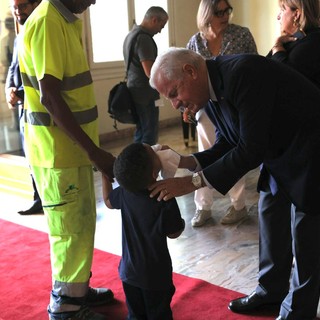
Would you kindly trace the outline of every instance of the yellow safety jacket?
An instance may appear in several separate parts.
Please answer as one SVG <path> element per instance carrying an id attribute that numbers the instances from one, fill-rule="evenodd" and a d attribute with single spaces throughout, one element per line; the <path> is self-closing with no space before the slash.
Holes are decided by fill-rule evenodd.
<path id="1" fill-rule="evenodd" d="M 62 81 L 62 95 L 76 119 L 83 129 L 98 146 L 98 128 L 97 119 L 98 115 L 91 76 L 81 41 L 82 29 L 82 21 L 67 10 L 58 0 L 43 1 L 38 7 L 36 15 L 31 15 L 25 24 L 23 39 L 19 48 L 19 63 L 25 91 L 25 137 L 28 160 L 32 166 L 51 168 L 61 168 L 72 167 L 90 164 L 87 154 L 59 128 L 55 124 L 46 109 L 40 102 L 39 82 L 46 74 L 51 75 Z"/>

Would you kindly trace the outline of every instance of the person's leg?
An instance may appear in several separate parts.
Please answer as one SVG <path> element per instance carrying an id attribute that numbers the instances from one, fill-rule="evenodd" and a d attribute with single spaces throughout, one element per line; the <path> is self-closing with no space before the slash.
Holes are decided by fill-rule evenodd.
<path id="1" fill-rule="evenodd" d="M 189 145 L 189 123 L 186 123 L 183 119 L 183 113 L 181 113 L 181 121 L 183 136 L 185 146 L 188 147 Z"/>
<path id="2" fill-rule="evenodd" d="M 42 211 L 42 205 L 41 201 L 37 188 L 36 184 L 32 175 L 31 173 L 32 184 L 34 193 L 33 196 L 34 203 L 35 202 L 39 204 L 39 207 Z"/>
<path id="3" fill-rule="evenodd" d="M 25 121 L 24 116 L 24 108 L 23 104 L 21 104 L 18 106 L 19 112 L 19 131 L 21 143 L 22 148 L 23 156 L 25 156 L 25 149 L 24 132 Z"/>
<path id="4" fill-rule="evenodd" d="M 246 181 L 245 176 L 244 176 L 232 187 L 228 193 L 230 197 L 231 203 L 235 209 L 237 211 L 241 210 L 245 207 L 246 193 L 245 187 Z"/>
<path id="5" fill-rule="evenodd" d="M 287 293 L 289 289 L 289 281 L 292 268 L 293 259 L 292 248 L 291 225 L 291 203 L 284 194 L 279 190 L 274 196 L 269 188 L 265 191 L 260 191 L 259 204 L 259 285 L 256 290 L 257 294 L 262 297 L 266 297 L 268 300 L 281 301 Z"/>
<path id="6" fill-rule="evenodd" d="M 194 200 L 196 207 L 196 211 L 194 216 L 191 221 L 192 226 L 198 227 L 204 224 L 211 216 L 211 208 L 213 204 L 213 190 L 207 187 L 199 189 L 195 191 Z M 201 109 L 197 114 L 198 126 L 197 124 L 198 146 L 198 151 L 202 151 L 208 149 L 214 144 L 215 140 L 215 129 L 207 114 Z"/>
<path id="7" fill-rule="evenodd" d="M 220 222 L 223 224 L 233 224 L 238 222 L 242 220 L 247 217 L 248 217 L 248 213 L 247 209 L 245 205 L 246 195 L 245 185 L 246 181 L 244 176 L 230 189 L 228 193 L 231 201 L 231 205 L 228 209 L 227 212 Z"/>
<path id="8" fill-rule="evenodd" d="M 289 288 L 289 282 L 292 266 L 293 257 L 292 252 L 291 223 L 291 203 L 282 192 L 277 192 L 274 196 L 271 192 L 269 186 L 265 186 L 265 191 L 260 191 L 259 203 L 258 207 L 259 211 L 259 274 L 258 285 L 255 291 L 250 295 L 230 301 L 229 309 L 235 312 L 246 312 L 254 310 L 264 305 L 273 304 L 280 304 L 288 292 Z"/>
<path id="9" fill-rule="evenodd" d="M 317 308 L 319 300 L 320 276 L 320 215 L 310 215 L 298 210 L 292 205 L 292 224 L 293 250 L 295 262 L 293 272 L 290 291 L 282 303 L 280 311 L 281 318 L 291 320 L 311 320 L 315 318 L 317 313 Z"/>
<path id="10" fill-rule="evenodd" d="M 147 320 L 173 320 L 172 312 L 170 304 L 171 304 L 172 298 L 175 292 L 175 288 L 173 285 L 167 290 L 156 291 L 154 290 L 143 290 L 144 294 L 144 299 L 146 307 L 147 313 Z"/>
<path id="11" fill-rule="evenodd" d="M 138 320 L 143 319 L 148 320 L 144 301 L 143 289 L 139 288 L 131 285 L 125 282 L 122 282 L 123 289 L 125 294 L 127 307 L 128 309 L 128 315 L 126 319 L 129 320 Z"/>
<path id="12" fill-rule="evenodd" d="M 141 143 L 142 141 L 142 135 L 143 137 L 142 129 L 139 117 L 138 116 L 137 124 L 136 122 L 136 127 L 134 135 L 134 142 L 137 143 Z"/>
<path id="13" fill-rule="evenodd" d="M 136 126 L 136 130 L 134 138 L 134 142 L 145 143 L 151 145 L 155 145 L 158 141 L 159 116 L 159 107 L 156 107 L 154 101 L 151 101 L 148 105 L 142 106 L 140 105 L 136 106 L 136 109 L 138 117 L 138 123 Z"/>
<path id="14" fill-rule="evenodd" d="M 12 129 L 18 131 L 19 133 L 20 129 L 20 117 L 19 108 L 14 108 L 13 110 L 12 108 L 13 118 L 13 122 Z"/>
<path id="15" fill-rule="evenodd" d="M 59 169 L 33 168 L 34 176 L 38 186 L 48 224 L 53 287 L 51 292 L 50 303 L 48 309 L 50 315 L 50 319 L 64 319 L 69 317 L 79 310 L 85 305 L 88 291 L 91 266 L 92 262 L 96 214 L 95 198 L 92 169 L 91 165 L 86 167 Z"/>
<path id="16" fill-rule="evenodd" d="M 143 133 L 142 126 L 144 107 L 145 106 L 135 103 L 135 107 L 137 116 L 137 120 L 136 127 L 134 135 L 134 142 L 137 143 L 142 143 Z"/>
<path id="17" fill-rule="evenodd" d="M 202 108 L 201 110 L 199 110 L 197 114 L 196 113 L 198 123 L 197 127 L 198 141 L 198 151 L 203 151 L 211 147 L 215 142 L 215 128 L 213 124 L 207 114 Z"/>
<path id="18" fill-rule="evenodd" d="M 195 194 L 194 199 L 197 209 L 200 210 L 210 211 L 210 217 L 211 215 L 211 208 L 213 204 L 213 190 L 206 187 L 204 188 L 202 188 L 195 191 Z"/>
<path id="19" fill-rule="evenodd" d="M 31 206 L 27 209 L 18 211 L 19 214 L 24 215 L 29 215 L 37 213 L 43 213 L 42 203 L 34 180 L 32 173 L 30 173 L 33 190 L 33 202 Z M 22 147 L 24 157 L 25 156 L 25 152 L 24 133 L 24 125 L 25 121 L 24 116 L 24 110 L 23 105 L 19 105 L 19 126 L 20 136 Z"/>
<path id="20" fill-rule="evenodd" d="M 196 124 L 192 123 L 190 125 L 191 136 L 193 141 L 197 140 L 196 139 Z"/>
<path id="21" fill-rule="evenodd" d="M 27 209 L 18 211 L 19 215 L 23 215 L 42 214 L 43 212 L 42 202 L 39 195 L 34 178 L 32 172 L 30 175 L 33 188 L 33 202 L 31 206 Z"/>

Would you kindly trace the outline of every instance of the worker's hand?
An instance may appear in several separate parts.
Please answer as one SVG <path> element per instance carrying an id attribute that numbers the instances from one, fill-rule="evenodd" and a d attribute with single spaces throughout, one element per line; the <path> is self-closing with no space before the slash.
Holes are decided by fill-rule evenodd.
<path id="1" fill-rule="evenodd" d="M 94 154 L 95 155 L 91 155 L 91 159 L 93 166 L 103 174 L 108 177 L 110 182 L 114 182 L 113 165 L 116 158 L 110 153 L 106 151 L 101 148 L 97 148 L 97 149 Z"/>

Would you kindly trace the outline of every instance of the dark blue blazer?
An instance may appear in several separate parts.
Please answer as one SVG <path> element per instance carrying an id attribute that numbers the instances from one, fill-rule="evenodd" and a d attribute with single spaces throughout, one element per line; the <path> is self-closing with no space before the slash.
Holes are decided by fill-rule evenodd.
<path id="1" fill-rule="evenodd" d="M 304 38 L 296 40 L 297 41 L 289 42 L 284 44 L 285 51 L 280 51 L 272 55 L 272 52 L 269 52 L 267 56 L 269 58 L 283 63 L 293 68 L 298 71 L 304 75 L 315 84 L 320 88 L 320 28 L 314 28 L 306 31 L 306 35 Z"/>
<path id="2" fill-rule="evenodd" d="M 281 63 L 256 55 L 219 56 L 216 60 L 207 60 L 207 64 L 210 80 L 219 103 L 215 106 L 210 100 L 205 109 L 216 128 L 216 141 L 212 148 L 195 154 L 202 167 L 206 178 L 215 189 L 224 194 L 246 173 L 262 164 L 275 179 L 279 187 L 300 210 L 310 214 L 320 214 L 319 203 L 316 196 L 320 190 L 320 167 L 318 163 L 320 159 L 320 91 L 313 83 L 296 71 Z"/>
<path id="3" fill-rule="evenodd" d="M 18 57 L 18 42 L 19 37 L 18 35 L 15 39 L 14 44 L 13 54 L 11 63 L 8 70 L 8 74 L 7 74 L 5 87 L 7 88 L 12 87 L 16 87 L 17 88 L 19 97 L 23 100 L 24 100 L 24 91 L 21 77 L 20 72 Z"/>

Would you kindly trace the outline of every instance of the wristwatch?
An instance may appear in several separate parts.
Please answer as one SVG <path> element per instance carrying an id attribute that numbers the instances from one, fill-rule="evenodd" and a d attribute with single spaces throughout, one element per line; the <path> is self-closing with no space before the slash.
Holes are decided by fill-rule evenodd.
<path id="1" fill-rule="evenodd" d="M 197 189 L 201 188 L 202 186 L 202 179 L 199 173 L 197 172 L 193 174 L 192 177 L 192 183 L 196 188 Z"/>

